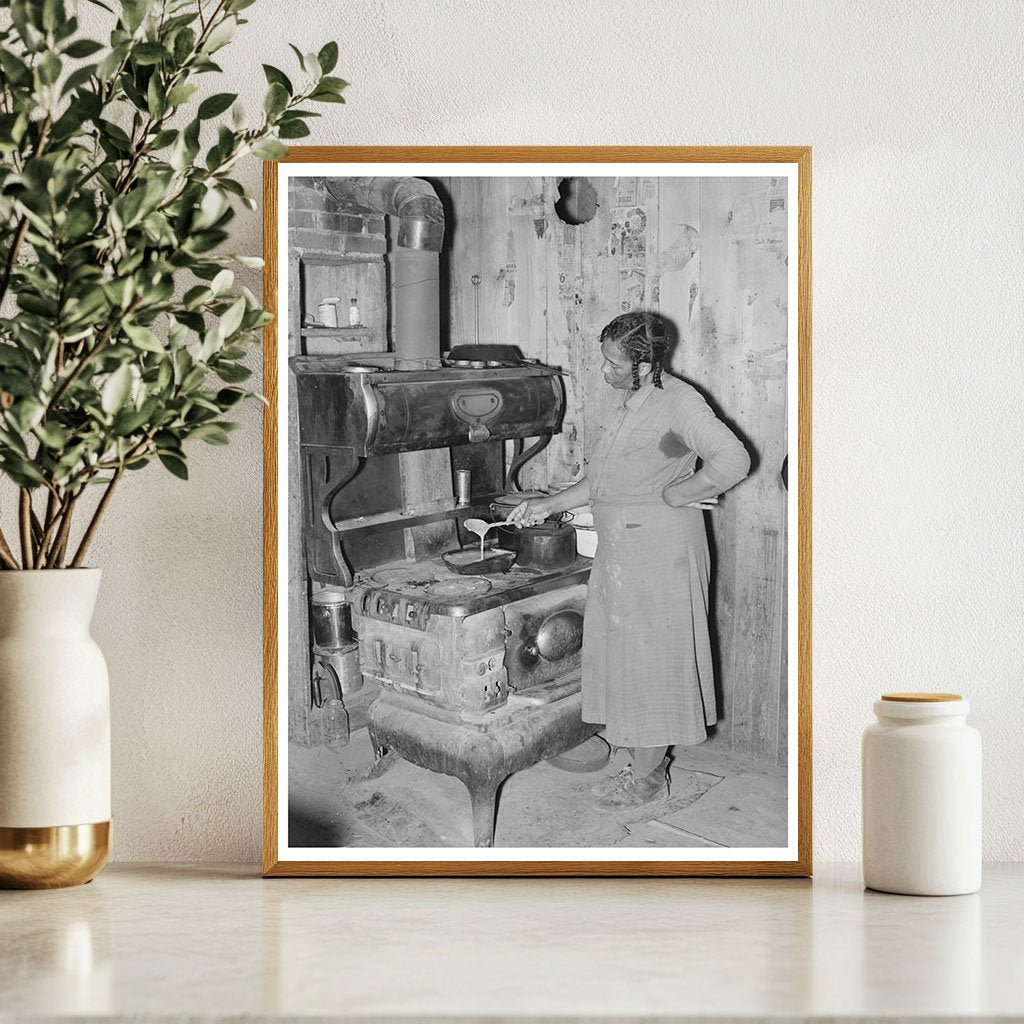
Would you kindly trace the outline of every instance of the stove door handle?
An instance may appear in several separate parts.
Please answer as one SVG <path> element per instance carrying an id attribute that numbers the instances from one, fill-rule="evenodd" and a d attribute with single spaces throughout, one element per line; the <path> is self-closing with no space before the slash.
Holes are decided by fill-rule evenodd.
<path id="1" fill-rule="evenodd" d="M 377 638 L 374 642 L 374 655 L 377 662 L 382 670 L 385 666 L 385 650 L 383 641 Z"/>

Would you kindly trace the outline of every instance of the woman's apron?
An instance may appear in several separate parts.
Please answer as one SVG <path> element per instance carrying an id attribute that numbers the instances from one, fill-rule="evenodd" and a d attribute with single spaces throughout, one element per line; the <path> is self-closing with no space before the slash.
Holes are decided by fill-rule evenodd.
<path id="1" fill-rule="evenodd" d="M 708 615 L 710 560 L 702 510 L 671 507 L 661 501 L 626 505 L 597 499 L 593 505 L 598 544 L 587 597 L 582 658 L 583 720 L 607 725 L 605 738 L 615 746 L 635 747 L 698 743 L 706 739 L 706 726 L 717 721 Z"/>

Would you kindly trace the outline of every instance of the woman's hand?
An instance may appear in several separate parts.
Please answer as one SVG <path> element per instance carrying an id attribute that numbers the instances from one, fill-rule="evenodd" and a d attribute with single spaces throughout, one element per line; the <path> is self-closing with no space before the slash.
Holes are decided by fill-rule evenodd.
<path id="1" fill-rule="evenodd" d="M 662 489 L 662 500 L 672 508 L 695 508 L 708 510 L 714 508 L 718 503 L 718 496 L 714 495 L 696 498 L 691 498 L 693 491 L 692 485 L 688 486 L 694 474 L 689 474 L 688 476 L 671 482 Z"/>
<path id="2" fill-rule="evenodd" d="M 550 513 L 546 499 L 536 498 L 525 500 L 515 507 L 508 516 L 506 522 L 510 525 L 520 528 L 524 526 L 532 526 L 544 521 Z"/>

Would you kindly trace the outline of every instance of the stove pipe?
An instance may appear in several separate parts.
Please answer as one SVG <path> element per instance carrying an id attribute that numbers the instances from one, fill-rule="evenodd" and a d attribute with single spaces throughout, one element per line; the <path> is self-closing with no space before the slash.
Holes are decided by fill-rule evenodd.
<path id="1" fill-rule="evenodd" d="M 370 177 L 366 178 L 327 178 L 326 189 L 337 200 L 351 203 L 398 218 L 397 248 L 392 254 L 392 279 L 395 353 L 402 358 L 417 359 L 437 359 L 440 354 L 439 305 L 439 256 L 444 236 L 444 214 L 442 205 L 432 186 L 422 179 L 413 177 Z"/>

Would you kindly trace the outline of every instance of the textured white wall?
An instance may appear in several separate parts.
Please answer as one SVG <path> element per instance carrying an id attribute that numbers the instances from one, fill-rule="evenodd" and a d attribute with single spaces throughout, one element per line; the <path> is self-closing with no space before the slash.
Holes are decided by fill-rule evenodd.
<path id="1" fill-rule="evenodd" d="M 986 746 L 986 856 L 999 859 L 1024 858 L 1024 758 L 1022 473 L 1024 216 L 1021 200 L 1022 24 L 1020 2 L 757 2 L 405 0 L 347 3 L 261 0 L 223 61 L 222 89 L 238 90 L 254 106 L 262 94 L 261 61 L 290 67 L 289 40 L 307 50 L 335 37 L 343 50 L 339 73 L 353 82 L 347 106 L 328 108 L 309 142 L 320 144 L 805 144 L 814 146 L 814 652 L 816 857 L 823 860 L 859 857 L 859 737 L 876 693 L 888 689 L 955 689 L 969 696 Z M 117 859 L 258 859 L 260 828 L 261 702 L 260 425 L 255 407 L 231 448 L 196 451 L 189 485 L 152 470 L 131 481 L 94 556 L 106 573 L 95 633 L 108 656 L 113 681 L 116 854 Z M 237 250 L 258 252 L 261 225 L 255 216 L 239 219 Z"/>

